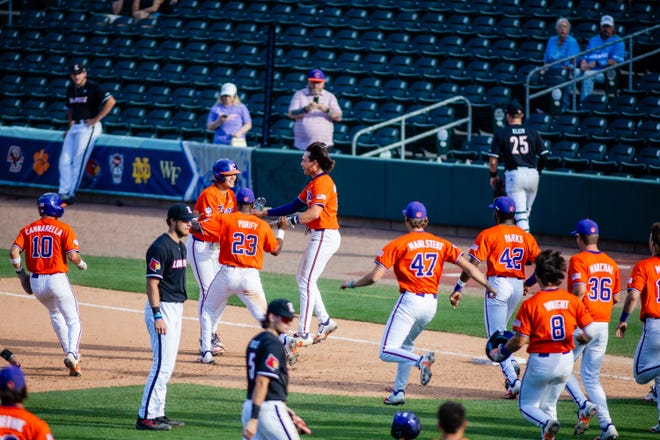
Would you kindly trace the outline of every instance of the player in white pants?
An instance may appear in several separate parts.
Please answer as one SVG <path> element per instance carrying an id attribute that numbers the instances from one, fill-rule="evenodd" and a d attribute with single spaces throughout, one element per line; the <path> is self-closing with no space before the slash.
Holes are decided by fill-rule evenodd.
<path id="1" fill-rule="evenodd" d="M 67 114 L 69 127 L 64 136 L 64 140 L 59 160 L 59 193 L 65 203 L 73 203 L 74 196 L 83 176 L 85 167 L 93 150 L 95 141 L 102 133 L 101 119 L 111 111 L 115 104 L 115 100 L 109 92 L 96 82 L 87 80 L 87 73 L 84 66 L 77 64 L 72 67 L 71 74 L 72 83 L 67 90 Z"/>

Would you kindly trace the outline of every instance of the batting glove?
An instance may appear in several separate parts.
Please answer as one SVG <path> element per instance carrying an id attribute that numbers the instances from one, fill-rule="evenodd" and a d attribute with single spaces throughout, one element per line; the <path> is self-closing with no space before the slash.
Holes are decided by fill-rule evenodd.
<path id="1" fill-rule="evenodd" d="M 80 271 L 85 271 L 87 268 L 87 263 L 81 259 L 77 266 Z"/>

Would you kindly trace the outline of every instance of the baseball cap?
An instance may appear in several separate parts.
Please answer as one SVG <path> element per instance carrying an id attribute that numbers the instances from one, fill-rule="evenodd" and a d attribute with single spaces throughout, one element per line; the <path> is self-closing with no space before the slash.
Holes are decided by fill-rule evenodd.
<path id="1" fill-rule="evenodd" d="M 514 100 L 509 101 L 506 106 L 506 112 L 507 114 L 512 115 L 523 114 L 523 108 L 522 106 L 517 99 L 512 99 Z"/>
<path id="2" fill-rule="evenodd" d="M 594 235 L 599 234 L 598 226 L 596 222 L 590 219 L 583 219 L 578 222 L 575 230 L 571 232 L 571 235 Z"/>
<path id="3" fill-rule="evenodd" d="M 425 207 L 421 202 L 414 201 L 410 202 L 402 212 L 406 217 L 413 219 L 423 219 L 427 217 L 427 211 Z"/>
<path id="4" fill-rule="evenodd" d="M 267 314 L 270 313 L 286 318 L 293 318 L 295 310 L 292 303 L 285 299 L 275 299 L 269 303 L 267 310 Z"/>
<path id="5" fill-rule="evenodd" d="M 494 209 L 498 211 L 510 213 L 515 213 L 515 202 L 510 198 L 505 196 L 501 196 L 494 199 L 493 203 L 489 205 L 489 208 Z"/>
<path id="6" fill-rule="evenodd" d="M 175 204 L 168 209 L 167 218 L 170 219 L 186 221 L 191 221 L 194 217 L 192 210 L 187 205 L 183 204 Z"/>
<path id="7" fill-rule="evenodd" d="M 308 74 L 308 81 L 317 82 L 324 82 L 326 78 L 325 79 L 325 74 L 319 69 L 312 69 Z"/>
<path id="8" fill-rule="evenodd" d="M 71 69 L 71 74 L 78 74 L 86 71 L 86 67 L 81 64 L 74 64 Z"/>
<path id="9" fill-rule="evenodd" d="M 222 95 L 220 96 L 235 96 L 237 93 L 237 88 L 235 84 L 231 83 L 226 83 L 222 85 L 220 94 Z"/>
<path id="10" fill-rule="evenodd" d="M 10 391 L 19 392 L 25 388 L 25 379 L 24 375 L 22 371 L 19 367 L 13 366 L 7 366 L 0 371 L 0 390 L 5 391 Z"/>
<path id="11" fill-rule="evenodd" d="M 614 27 L 614 20 L 612 16 L 608 15 L 603 15 L 600 22 L 600 26 L 607 26 Z"/>
<path id="12" fill-rule="evenodd" d="M 248 188 L 241 188 L 236 194 L 236 199 L 238 203 L 247 204 L 254 203 L 255 201 L 255 196 L 252 190 Z"/>

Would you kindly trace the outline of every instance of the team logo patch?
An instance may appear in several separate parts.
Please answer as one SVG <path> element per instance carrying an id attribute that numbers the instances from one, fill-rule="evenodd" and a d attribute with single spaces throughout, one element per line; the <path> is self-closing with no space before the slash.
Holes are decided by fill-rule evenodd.
<path id="1" fill-rule="evenodd" d="M 579 280 L 580 278 L 580 274 L 578 273 L 574 273 L 571 278 L 573 280 Z"/>
<path id="2" fill-rule="evenodd" d="M 22 170 L 22 166 L 24 161 L 24 156 L 22 150 L 20 146 L 13 145 L 9 149 L 7 155 L 7 161 L 10 165 L 9 172 L 14 173 L 18 173 Z"/>
<path id="3" fill-rule="evenodd" d="M 124 166 L 124 158 L 122 154 L 117 153 L 110 155 L 109 160 L 110 171 L 112 176 L 112 180 L 114 184 L 121 184 Z"/>
<path id="4" fill-rule="evenodd" d="M 156 272 L 161 270 L 161 265 L 160 261 L 154 258 L 152 258 L 149 263 L 149 269 L 152 271 Z"/>
<path id="5" fill-rule="evenodd" d="M 279 361 L 273 354 L 269 354 L 265 362 L 265 364 L 270 370 L 275 371 L 279 369 Z"/>
<path id="6" fill-rule="evenodd" d="M 213 212 L 212 208 L 209 206 L 207 206 L 204 211 L 205 213 L 205 215 L 210 216 Z"/>
<path id="7" fill-rule="evenodd" d="M 34 163 L 33 164 L 33 170 L 37 175 L 41 176 L 47 172 L 50 166 L 48 153 L 46 153 L 44 149 L 42 149 L 34 153 L 33 156 Z"/>

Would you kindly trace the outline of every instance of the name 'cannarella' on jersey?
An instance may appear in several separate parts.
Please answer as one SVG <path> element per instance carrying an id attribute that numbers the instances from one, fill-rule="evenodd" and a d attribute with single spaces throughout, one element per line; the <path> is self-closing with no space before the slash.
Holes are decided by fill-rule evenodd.
<path id="1" fill-rule="evenodd" d="M 505 241 L 508 242 L 522 243 L 524 242 L 523 237 L 522 235 L 514 234 L 505 234 L 504 237 Z"/>
<path id="2" fill-rule="evenodd" d="M 53 225 L 44 224 L 42 225 L 35 225 L 27 229 L 26 230 L 26 234 L 29 235 L 37 233 L 44 232 L 51 233 L 58 236 L 62 235 L 63 231 L 59 226 Z"/>
<path id="3" fill-rule="evenodd" d="M 247 229 L 256 230 L 258 226 L 258 223 L 252 221 L 242 220 L 238 220 L 238 226 L 243 229 Z"/>
<path id="4" fill-rule="evenodd" d="M 18 432 L 23 432 L 24 427 L 27 422 L 25 420 L 5 415 L 0 417 L 0 427 L 4 428 L 8 428 Z"/>
<path id="5" fill-rule="evenodd" d="M 590 264 L 589 269 L 590 273 L 601 272 L 605 272 L 611 274 L 614 272 L 614 268 L 612 265 L 604 263 L 595 263 L 591 265 Z"/>
<path id="6" fill-rule="evenodd" d="M 443 243 L 435 240 L 426 239 L 424 240 L 416 240 L 412 241 L 407 244 L 410 250 L 415 250 L 421 248 L 430 248 L 440 250 L 443 248 Z"/>
<path id="7" fill-rule="evenodd" d="M 568 309 L 569 301 L 567 300 L 553 300 L 544 303 L 544 308 L 548 311 L 560 309 Z"/>

